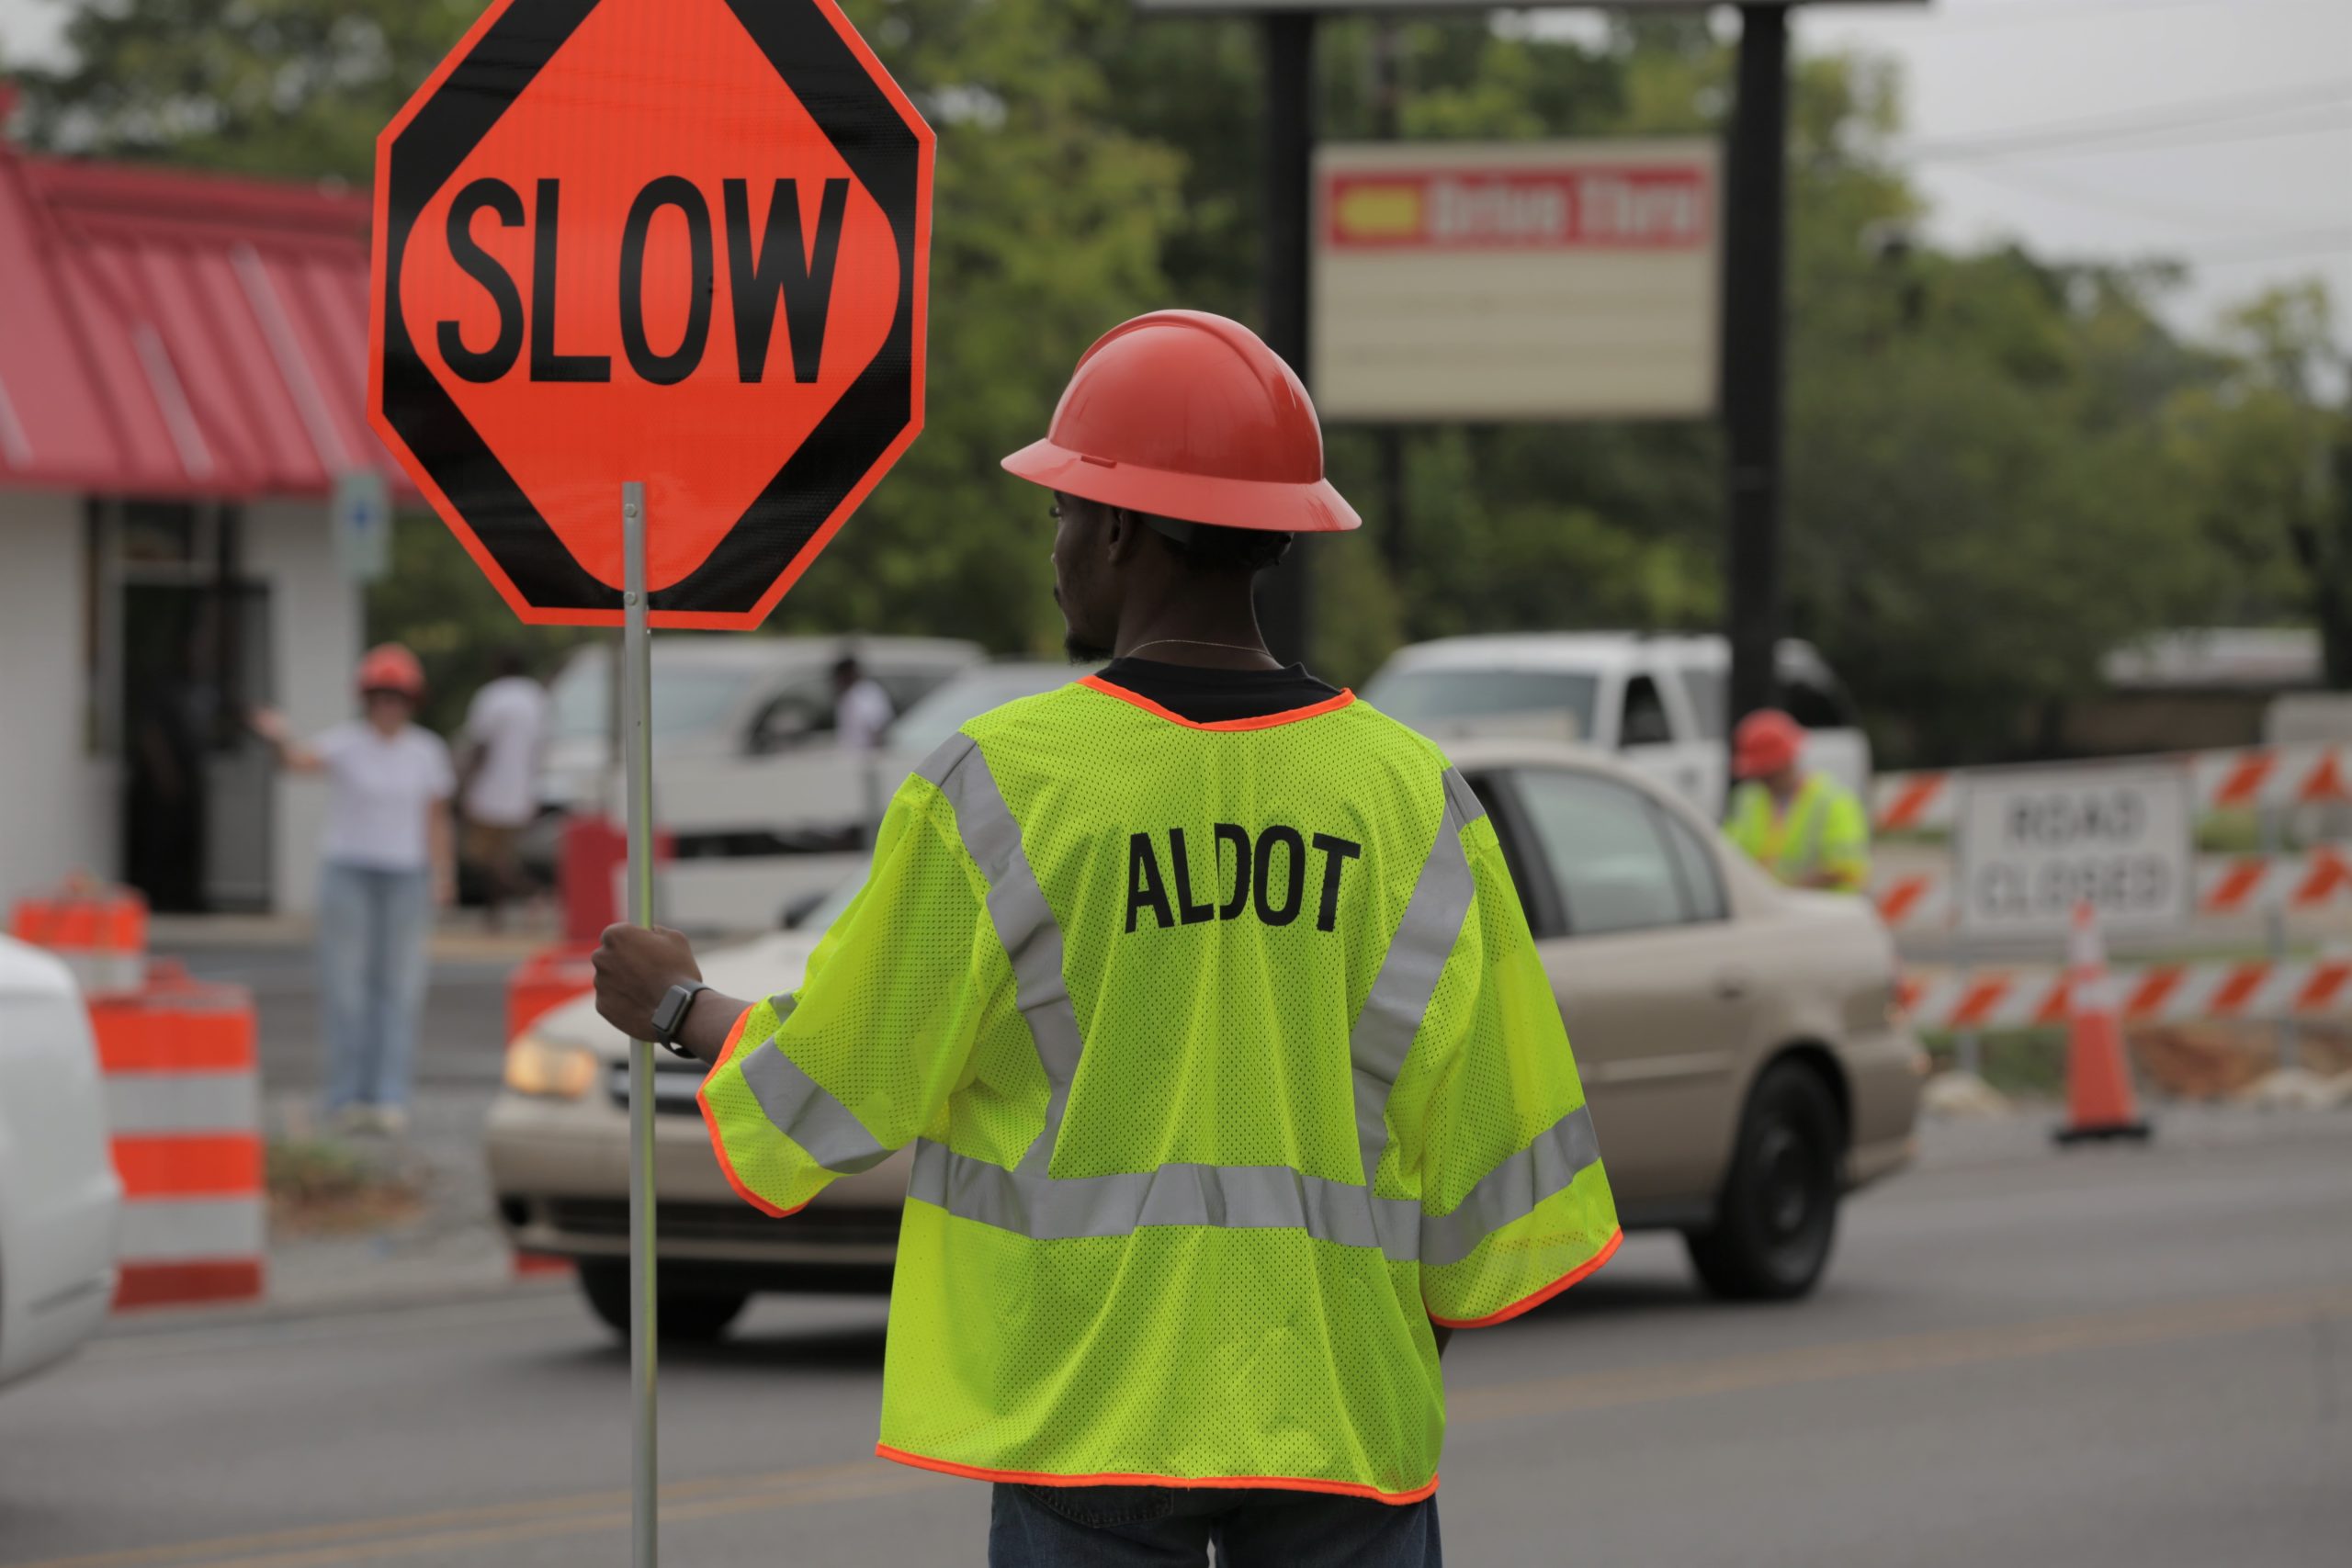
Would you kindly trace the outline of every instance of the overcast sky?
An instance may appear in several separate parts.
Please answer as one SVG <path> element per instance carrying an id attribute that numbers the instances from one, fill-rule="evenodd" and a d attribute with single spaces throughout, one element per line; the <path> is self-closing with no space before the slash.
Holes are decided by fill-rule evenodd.
<path id="1" fill-rule="evenodd" d="M 1937 235 L 1966 243 L 2020 235 L 2041 251 L 2076 258 L 2177 254 L 2196 264 L 2196 280 L 2172 308 L 2183 325 L 2205 327 L 2221 307 L 2274 282 L 2322 275 L 2335 292 L 2339 341 L 2352 342 L 2352 0 L 1932 0 L 1931 5 L 1818 6 L 1800 21 L 1801 49 L 1862 48 L 1894 58 L 1904 70 L 1918 177 L 1934 202 Z M 51 51 L 62 6 L 54 0 L 0 0 L 0 45 L 16 57 Z"/>

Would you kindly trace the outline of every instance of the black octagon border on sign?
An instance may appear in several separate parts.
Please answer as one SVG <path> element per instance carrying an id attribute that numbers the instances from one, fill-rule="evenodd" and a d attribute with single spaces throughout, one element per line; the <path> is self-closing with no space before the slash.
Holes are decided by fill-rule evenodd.
<path id="1" fill-rule="evenodd" d="M 726 0 L 730 11 L 880 207 L 891 228 L 900 267 L 894 315 L 882 346 L 705 559 L 688 577 L 650 595 L 654 612 L 747 615 L 779 580 L 796 568 L 820 529 L 914 421 L 915 226 L 922 173 L 922 141 L 820 8 L 802 0 Z M 621 613 L 621 594 L 580 566 L 419 355 L 399 311 L 401 267 L 413 220 L 597 4 L 595 0 L 513 0 L 401 130 L 388 152 L 381 412 L 526 603 L 540 610 Z"/>

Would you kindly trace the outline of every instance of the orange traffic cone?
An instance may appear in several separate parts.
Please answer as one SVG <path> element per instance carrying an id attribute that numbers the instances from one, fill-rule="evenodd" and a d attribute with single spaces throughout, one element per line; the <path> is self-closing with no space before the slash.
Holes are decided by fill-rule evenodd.
<path id="1" fill-rule="evenodd" d="M 2138 1116 L 2122 1038 L 2118 1000 L 2108 975 L 2103 946 L 2092 905 L 2087 900 L 2076 903 L 2070 943 L 2068 996 L 2070 1017 L 2067 1122 L 2053 1134 L 2061 1145 L 2091 1139 L 2148 1139 L 2152 1129 Z"/>

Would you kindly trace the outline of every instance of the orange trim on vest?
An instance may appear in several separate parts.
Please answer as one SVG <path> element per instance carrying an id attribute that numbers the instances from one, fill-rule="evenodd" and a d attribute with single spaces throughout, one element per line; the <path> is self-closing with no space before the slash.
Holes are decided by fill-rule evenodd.
<path id="1" fill-rule="evenodd" d="M 1455 1320 L 1430 1314 L 1431 1322 L 1450 1329 L 1470 1329 L 1494 1325 L 1520 1315 L 1561 1293 L 1598 1270 L 1616 1253 L 1623 1238 L 1621 1227 L 1608 1240 L 1595 1256 L 1544 1288 L 1492 1314 L 1473 1320 Z"/>
<path id="2" fill-rule="evenodd" d="M 1306 706 L 1249 718 L 1204 722 L 1188 719 L 1147 697 L 1091 674 L 1080 678 L 1076 683 L 1126 703 L 1163 719 L 1196 730 L 1228 732 L 1261 730 L 1310 718 L 1347 706 L 1355 700 L 1352 690 L 1343 690 L 1332 697 Z"/>
<path id="3" fill-rule="evenodd" d="M 774 1218 L 788 1217 L 808 1206 L 806 1201 L 788 1210 L 777 1206 L 753 1192 L 740 1178 L 733 1166 L 716 1119 L 707 1100 L 708 1074 L 703 1087 L 697 1089 L 696 1100 L 723 1174 L 730 1188 L 750 1205 Z M 757 1003 L 739 1016 L 726 1039 L 720 1057 L 708 1070 L 713 1075 L 731 1060 Z"/>
<path id="4" fill-rule="evenodd" d="M 1395 1506 L 1406 1506 L 1424 1500 L 1436 1493 L 1440 1480 L 1434 1476 L 1425 1486 L 1405 1493 L 1387 1493 L 1362 1483 L 1321 1480 L 1273 1477 L 1190 1478 L 1124 1473 L 1069 1475 L 977 1467 L 920 1455 L 876 1443 L 876 1455 L 909 1466 L 971 1479 L 1062 1487 L 1120 1485 L 1160 1486 L 1185 1489 L 1287 1490 L 1363 1497 Z"/>

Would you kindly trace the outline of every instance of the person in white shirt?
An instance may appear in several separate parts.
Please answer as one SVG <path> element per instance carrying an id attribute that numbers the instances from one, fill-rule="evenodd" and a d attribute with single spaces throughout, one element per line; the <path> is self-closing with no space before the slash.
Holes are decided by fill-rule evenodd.
<path id="1" fill-rule="evenodd" d="M 833 666 L 832 678 L 836 695 L 835 724 L 838 741 L 843 748 L 855 752 L 869 752 L 878 749 L 883 736 L 897 716 L 890 698 L 879 683 L 864 674 L 855 657 L 844 654 Z"/>
<path id="2" fill-rule="evenodd" d="M 447 804 L 456 790 L 448 750 L 438 737 L 412 722 L 424 688 L 422 666 L 406 647 L 385 643 L 364 656 L 357 675 L 366 718 L 335 726 L 306 743 L 274 711 L 256 712 L 250 722 L 289 771 L 323 773 L 329 784 L 318 924 L 326 1049 L 325 1108 L 347 1126 L 398 1133 L 405 1128 L 416 1025 L 428 978 L 425 942 L 433 910 L 454 897 L 452 833 Z"/>
<path id="3" fill-rule="evenodd" d="M 522 653 L 509 649 L 497 660 L 498 676 L 480 689 L 471 700 L 464 725 L 465 757 L 459 795 L 465 825 L 464 857 L 482 871 L 487 919 L 495 928 L 503 903 L 527 896 L 531 887 L 519 864 L 517 846 L 521 831 L 538 813 L 537 774 L 548 721 L 548 696 L 544 687 L 528 674 Z"/>
<path id="4" fill-rule="evenodd" d="M 859 829 L 862 841 L 871 844 L 884 805 L 879 775 L 881 740 L 897 716 L 889 696 L 880 684 L 864 674 L 854 656 L 846 653 L 833 665 L 832 677 L 835 693 L 835 729 L 837 743 L 859 764 L 865 807 Z"/>

